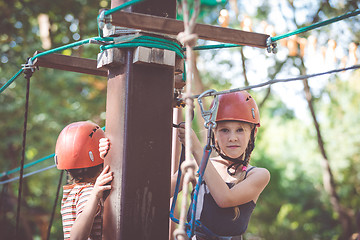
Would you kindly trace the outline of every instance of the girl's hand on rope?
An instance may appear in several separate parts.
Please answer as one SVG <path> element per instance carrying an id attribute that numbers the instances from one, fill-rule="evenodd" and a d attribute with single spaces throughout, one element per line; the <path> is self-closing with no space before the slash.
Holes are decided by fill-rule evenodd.
<path id="1" fill-rule="evenodd" d="M 183 122 L 177 125 L 178 131 L 177 130 L 178 136 L 178 138 L 181 143 L 185 146 L 185 123 Z"/>
<path id="2" fill-rule="evenodd" d="M 95 195 L 96 199 L 101 199 L 103 196 L 103 192 L 111 189 L 111 185 L 106 185 L 113 180 L 113 172 L 111 172 L 109 171 L 110 167 L 107 165 L 100 174 L 97 178 L 93 189 L 93 194 Z"/>
<path id="3" fill-rule="evenodd" d="M 190 139 L 191 137 L 191 145 L 192 151 L 198 147 L 202 148 L 199 140 L 193 129 L 191 129 L 190 134 L 191 134 Z M 181 143 L 185 146 L 185 123 L 183 122 L 178 125 L 178 138 Z"/>
<path id="4" fill-rule="evenodd" d="M 99 148 L 100 156 L 103 160 L 104 159 L 108 152 L 110 148 L 110 142 L 108 138 L 101 138 L 99 141 Z"/>

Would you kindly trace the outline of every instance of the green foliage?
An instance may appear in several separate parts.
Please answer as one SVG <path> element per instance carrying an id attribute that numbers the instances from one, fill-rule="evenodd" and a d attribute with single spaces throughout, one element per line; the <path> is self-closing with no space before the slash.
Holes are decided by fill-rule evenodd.
<path id="1" fill-rule="evenodd" d="M 106 90 L 106 79 L 92 76 L 50 69 L 42 68 L 34 73 L 30 83 L 30 90 L 25 157 L 25 164 L 36 160 L 54 153 L 57 136 L 63 127 L 71 122 L 83 120 L 91 120 L 102 126 L 104 125 Z M 0 22 L 0 29 L 5 30 L 0 33 L 1 49 L 0 81 L 3 86 L 20 68 L 22 64 L 38 50 L 44 51 L 41 46 L 37 16 L 41 13 L 48 14 L 51 26 L 50 35 L 53 48 L 82 39 L 97 36 L 96 18 L 100 7 L 99 1 L 43 1 L 0 1 L 0 9 L 3 13 Z M 3 140 L 0 145 L 0 168 L 2 172 L 18 167 L 20 163 L 22 150 L 26 87 L 24 76 L 20 75 L 0 96 L 1 136 Z M 55 168 L 24 179 L 23 191 L 23 202 L 21 210 L 21 217 L 25 219 L 21 225 L 24 235 L 22 239 L 39 236 L 47 229 L 56 195 L 60 172 Z M 18 181 L 7 185 L 1 185 L 2 192 L 2 199 L 6 197 L 7 201 L 2 200 L 1 212 L 1 230 L 7 234 L 7 239 L 12 239 L 14 235 L 18 189 Z M 50 239 L 63 239 L 60 207 L 62 192 L 60 193 Z M 67 54 L 95 59 L 99 48 L 85 46 L 80 48 L 67 50 Z M 25 174 L 54 164 L 53 159 L 48 159 L 42 163 L 24 170 Z M 18 173 L 8 177 L 17 177 Z"/>

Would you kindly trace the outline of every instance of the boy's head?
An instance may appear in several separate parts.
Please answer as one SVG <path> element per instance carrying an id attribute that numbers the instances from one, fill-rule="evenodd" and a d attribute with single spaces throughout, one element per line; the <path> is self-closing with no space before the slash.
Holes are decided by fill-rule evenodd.
<path id="1" fill-rule="evenodd" d="M 88 178 L 93 178 L 99 170 L 96 166 L 100 167 L 103 163 L 103 159 L 100 158 L 99 147 L 99 140 L 105 136 L 104 131 L 96 124 L 89 121 L 82 121 L 69 124 L 62 130 L 58 137 L 55 150 L 55 162 L 58 169 L 69 171 L 72 176 L 77 180 L 83 181 Z"/>

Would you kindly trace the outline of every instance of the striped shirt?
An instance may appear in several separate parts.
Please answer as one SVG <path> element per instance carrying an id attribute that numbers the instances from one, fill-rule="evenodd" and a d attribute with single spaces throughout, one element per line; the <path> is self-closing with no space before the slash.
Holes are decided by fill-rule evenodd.
<path id="1" fill-rule="evenodd" d="M 64 240 L 70 239 L 70 235 L 71 229 L 76 219 L 82 212 L 88 200 L 93 189 L 93 184 L 87 183 L 82 183 L 78 184 L 74 184 L 66 185 L 63 188 L 63 197 L 61 207 L 62 220 L 63 224 Z M 99 208 L 95 217 L 90 235 L 88 239 L 94 240 L 97 239 L 101 239 L 102 227 L 102 214 L 103 208 L 99 202 Z"/>

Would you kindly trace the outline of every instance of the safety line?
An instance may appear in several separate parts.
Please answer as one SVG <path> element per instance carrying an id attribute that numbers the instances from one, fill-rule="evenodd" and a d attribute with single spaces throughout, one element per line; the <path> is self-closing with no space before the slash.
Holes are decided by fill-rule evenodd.
<path id="1" fill-rule="evenodd" d="M 282 82 L 290 82 L 298 80 L 302 80 L 310 78 L 328 74 L 336 73 L 344 71 L 356 69 L 360 68 L 360 65 L 356 65 L 349 67 L 340 69 L 336 69 L 325 72 L 313 74 L 306 75 L 302 75 L 298 77 L 291 78 L 285 79 L 275 79 L 267 81 L 263 83 L 238 88 L 211 93 L 210 92 L 208 96 L 212 96 L 224 94 L 241 91 L 245 90 L 249 90 L 254 88 L 258 88 L 277 83 Z M 199 97 L 201 95 L 194 95 L 190 97 L 194 99 Z"/>
<path id="2" fill-rule="evenodd" d="M 60 176 L 58 184 L 57 191 L 53 207 L 51 216 L 50 221 L 48 228 L 47 236 L 46 240 L 49 240 L 50 238 L 51 230 L 55 214 L 58 200 L 59 199 L 59 195 L 62 183 L 63 175 L 64 175 L 64 171 L 62 170 L 60 174 Z"/>
<path id="3" fill-rule="evenodd" d="M 340 16 L 317 23 L 314 24 L 309 26 L 298 29 L 292 32 L 274 37 L 271 37 L 272 42 L 277 41 L 284 38 L 301 33 L 318 28 L 335 22 L 351 17 L 355 16 L 359 14 L 360 14 L 360 9 L 357 9 L 357 10 L 350 12 Z"/>
<path id="4" fill-rule="evenodd" d="M 4 91 L 19 75 L 23 72 L 23 69 L 20 70 L 6 83 L 1 87 L 0 92 L 0 93 Z"/>
<path id="5" fill-rule="evenodd" d="M 26 91 L 25 106 L 24 120 L 23 129 L 22 153 L 21 157 L 20 170 L 20 177 L 18 192 L 17 210 L 16 219 L 16 229 L 15 227 L 16 233 L 15 238 L 18 239 L 18 237 L 20 226 L 20 217 L 22 194 L 23 175 L 25 156 L 26 143 L 27 127 L 28 120 L 29 104 L 30 86 L 30 82 L 32 74 L 32 69 L 25 69 L 24 74 L 25 72 L 25 77 L 27 81 Z"/>
<path id="6" fill-rule="evenodd" d="M 23 175 L 23 178 L 39 173 L 50 169 L 56 167 L 56 164 L 52 165 L 32 172 L 31 172 Z M 18 176 L 7 180 L 1 181 L 0 180 L 0 185 L 1 185 L 15 181 L 19 179 L 20 177 Z"/>
<path id="7" fill-rule="evenodd" d="M 54 152 L 53 154 L 51 154 L 47 156 L 40 159 L 34 161 L 30 163 L 24 165 L 24 169 L 25 169 L 32 166 L 44 161 L 45 160 L 50 159 L 48 158 L 52 158 L 56 155 L 55 154 Z M 20 169 L 20 167 L 16 167 L 18 168 L 15 168 L 11 170 L 3 172 L 0 174 L 0 178 L 4 177 L 4 176 L 12 174 L 19 171 Z M 106 126 L 102 127 L 102 130 L 105 131 L 105 127 Z"/>
<path id="8" fill-rule="evenodd" d="M 40 53 L 36 55 L 31 58 L 31 61 L 33 61 L 37 58 L 43 56 L 57 52 L 71 48 L 79 46 L 86 44 L 89 44 L 94 43 L 98 41 L 113 41 L 113 37 L 93 37 L 83 40 L 79 41 L 69 44 L 53 49 L 43 52 Z M 1 94 L 24 70 L 22 69 L 21 69 L 6 83 L 1 87 L 0 92 Z"/>
<path id="9" fill-rule="evenodd" d="M 38 164 L 36 163 L 44 162 L 42 161 L 46 160 L 50 158 L 52 158 L 56 155 L 54 154 L 50 154 L 52 155 L 49 155 L 40 159 L 34 161 L 30 163 L 24 165 L 24 169 L 25 169 L 32 166 Z M 16 167 L 18 168 L 15 168 L 11 170 L 3 172 L 0 174 L 0 178 L 2 178 L 4 176 L 12 174 L 19 171 L 20 169 L 20 167 Z"/>

